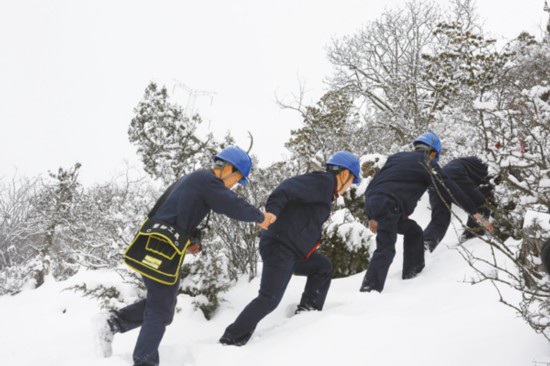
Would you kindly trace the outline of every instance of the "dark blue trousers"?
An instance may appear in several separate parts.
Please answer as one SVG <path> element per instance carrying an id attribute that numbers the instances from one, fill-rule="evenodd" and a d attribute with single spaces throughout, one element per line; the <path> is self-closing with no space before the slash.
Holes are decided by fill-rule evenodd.
<path id="1" fill-rule="evenodd" d="M 259 292 L 258 296 L 247 305 L 233 323 L 227 327 L 223 336 L 232 340 L 239 345 L 245 344 L 250 338 L 257 325 L 263 318 L 277 307 L 281 300 L 292 275 L 307 276 L 305 288 L 301 298 L 300 305 L 304 308 L 312 310 L 322 310 L 330 285 L 332 277 L 332 262 L 324 255 L 315 251 L 308 259 L 301 259 L 290 249 L 283 244 L 270 238 L 262 237 L 260 244 L 260 252 L 263 263 L 263 267 Z"/>
<path id="2" fill-rule="evenodd" d="M 431 220 L 424 232 L 424 240 L 428 245 L 430 251 L 433 251 L 444 237 L 451 221 L 451 213 L 449 209 L 452 203 L 452 199 L 447 192 L 443 191 L 438 193 L 432 186 L 428 191 L 431 209 Z M 460 184 L 460 182 L 456 182 L 459 186 L 472 200 L 481 214 L 488 218 L 490 214 L 490 210 L 486 207 L 485 200 L 492 198 L 492 191 L 483 192 L 471 185 Z M 480 229 L 479 224 L 469 216 L 466 225 L 469 229 Z"/>
<path id="3" fill-rule="evenodd" d="M 173 320 L 179 285 L 179 281 L 172 285 L 164 285 L 143 276 L 143 280 L 147 289 L 147 295 L 145 299 L 115 312 L 116 316 L 114 320 L 119 331 L 123 333 L 141 326 L 140 332 L 137 340 L 133 355 L 134 365 L 139 366 L 159 365 L 159 356 L 158 349 L 166 328 Z"/>
<path id="4" fill-rule="evenodd" d="M 376 247 L 366 272 L 363 282 L 362 288 L 367 286 L 372 290 L 380 292 L 383 290 L 388 271 L 396 253 L 395 246 L 398 234 L 404 235 L 404 253 L 402 275 L 402 279 L 408 279 L 414 277 L 421 272 L 425 265 L 424 258 L 424 251 L 422 231 L 421 227 L 413 220 L 409 219 L 403 219 L 401 213 L 395 200 L 389 196 L 380 194 L 366 197 L 367 214 L 369 218 L 378 221 L 378 226 L 376 238 Z"/>
<path id="5" fill-rule="evenodd" d="M 435 248 L 443 238 L 450 224 L 451 218 L 451 214 L 449 209 L 451 205 L 451 199 L 445 195 L 443 201 L 433 187 L 429 188 L 429 199 L 432 212 L 431 213 L 431 220 L 430 222 L 424 231 L 424 240 L 428 243 L 430 251 L 433 251 Z M 470 223 L 470 217 L 467 222 Z"/>

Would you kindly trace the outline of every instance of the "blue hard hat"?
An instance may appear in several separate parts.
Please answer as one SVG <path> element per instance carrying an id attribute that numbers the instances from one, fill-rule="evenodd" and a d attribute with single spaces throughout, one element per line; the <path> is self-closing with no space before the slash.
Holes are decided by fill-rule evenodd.
<path id="1" fill-rule="evenodd" d="M 441 154 L 442 146 L 440 139 L 438 138 L 436 134 L 430 131 L 424 133 L 417 138 L 413 141 L 413 146 L 419 143 L 425 144 L 437 152 L 437 155 L 435 159 L 436 163 L 438 161 Z"/>
<path id="2" fill-rule="evenodd" d="M 229 146 L 221 151 L 212 158 L 213 161 L 220 159 L 231 164 L 242 174 L 243 178 L 239 180 L 239 184 L 243 185 L 247 185 L 247 178 L 249 174 L 252 167 L 252 161 L 249 155 L 245 151 L 240 148 L 236 146 Z"/>
<path id="3" fill-rule="evenodd" d="M 354 176 L 353 184 L 357 184 L 361 182 L 360 174 L 360 166 L 359 161 L 356 156 L 351 153 L 347 151 L 340 151 L 333 154 L 328 160 L 325 165 L 337 166 L 349 170 Z"/>

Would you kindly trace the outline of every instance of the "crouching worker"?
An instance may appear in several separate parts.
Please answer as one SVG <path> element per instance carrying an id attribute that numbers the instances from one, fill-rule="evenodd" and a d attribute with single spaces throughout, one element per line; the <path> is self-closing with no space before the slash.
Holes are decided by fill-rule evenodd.
<path id="1" fill-rule="evenodd" d="M 475 156 L 453 159 L 441 169 L 443 175 L 455 182 L 459 187 L 472 201 L 482 215 L 486 218 L 491 214 L 487 204 L 493 199 L 493 186 L 489 183 L 488 166 Z M 446 189 L 437 191 L 433 185 L 428 191 L 431 209 L 431 221 L 424 231 L 424 245 L 431 253 L 435 249 L 445 235 L 451 221 L 451 214 L 450 207 L 453 201 Z M 469 227 L 461 235 L 460 242 L 476 237 L 475 234 L 480 235 L 484 235 L 484 229 L 472 217 L 468 217 L 466 226 Z"/>
<path id="2" fill-rule="evenodd" d="M 167 190 L 159 200 L 149 215 L 148 219 L 125 254 L 125 261 L 131 267 L 141 273 L 147 292 L 146 299 L 116 311 L 112 311 L 104 321 L 100 336 L 103 354 L 107 357 L 112 354 L 111 343 L 115 333 L 123 333 L 141 326 L 133 354 L 134 365 L 159 365 L 159 346 L 166 328 L 173 320 L 179 286 L 179 270 L 185 252 L 196 253 L 200 250 L 197 244 L 192 245 L 189 233 L 196 232 L 196 228 L 211 210 L 237 220 L 258 223 L 260 227 L 265 229 L 277 218 L 269 213 L 263 213 L 240 198 L 230 189 L 238 182 L 244 185 L 253 164 L 248 154 L 238 147 L 232 146 L 224 149 L 213 157 L 213 165 L 211 169 L 198 170 L 182 177 Z M 143 247 L 137 247 L 142 236 L 147 238 Z M 172 266 L 163 267 L 165 262 Z"/>
<path id="3" fill-rule="evenodd" d="M 389 268 L 395 255 L 395 245 L 398 233 L 404 235 L 403 247 L 404 253 L 402 275 L 402 279 L 409 279 L 414 277 L 424 269 L 424 248 L 422 228 L 413 220 L 408 217 L 413 213 L 419 199 L 434 182 L 440 190 L 448 189 L 458 202 L 468 213 L 472 215 L 488 229 L 492 231 L 492 225 L 477 212 L 477 208 L 455 183 L 443 176 L 437 162 L 441 153 L 441 143 L 438 137 L 432 132 L 426 132 L 413 141 L 414 151 L 402 152 L 390 156 L 380 171 L 372 180 L 366 189 L 365 198 L 366 213 L 369 218 L 369 229 L 376 234 L 376 246 L 360 289 L 361 293 L 373 291 L 382 292 Z"/>
<path id="4" fill-rule="evenodd" d="M 326 172 L 315 172 L 297 176 L 284 180 L 271 194 L 266 201 L 266 210 L 277 216 L 277 221 L 261 234 L 259 249 L 263 264 L 260 287 L 258 296 L 248 304 L 233 323 L 227 327 L 219 342 L 223 344 L 241 346 L 247 343 L 259 322 L 277 307 L 282 298 L 290 279 L 293 274 L 307 277 L 306 285 L 296 312 L 315 310 L 322 310 L 332 278 L 332 264 L 326 256 L 316 251 L 320 243 L 323 224 L 330 215 L 333 201 L 341 194 L 347 191 L 351 184 L 359 182 L 359 162 L 353 154 L 345 151 L 340 151 L 331 156 L 326 165 Z"/>

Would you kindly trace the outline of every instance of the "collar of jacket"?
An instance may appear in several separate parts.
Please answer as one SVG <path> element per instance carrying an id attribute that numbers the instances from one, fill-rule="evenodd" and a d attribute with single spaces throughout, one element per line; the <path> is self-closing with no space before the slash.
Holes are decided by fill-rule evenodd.
<path id="1" fill-rule="evenodd" d="M 334 201 L 340 196 L 338 190 L 338 181 L 335 175 L 331 175 L 333 176 L 335 181 L 333 193 L 332 201 Z"/>

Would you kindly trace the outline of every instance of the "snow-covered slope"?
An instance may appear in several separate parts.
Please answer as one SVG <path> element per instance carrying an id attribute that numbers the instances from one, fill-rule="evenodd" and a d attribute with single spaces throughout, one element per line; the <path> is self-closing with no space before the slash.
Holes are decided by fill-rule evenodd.
<path id="1" fill-rule="evenodd" d="M 543 337 L 534 333 L 529 326 L 510 309 L 499 303 L 496 292 L 490 284 L 470 285 L 464 282 L 471 274 L 471 270 L 452 246 L 456 245 L 456 232 L 451 227 L 442 245 L 426 258 L 426 268 L 416 279 L 401 281 L 401 236 L 398 242 L 398 254 L 391 268 L 383 294 L 358 292 L 363 274 L 333 281 L 324 311 L 291 316 L 305 282 L 304 278 L 294 276 L 280 306 L 260 323 L 251 341 L 241 348 L 222 346 L 216 342 L 224 329 L 257 293 L 259 278 L 249 283 L 242 281 L 226 295 L 227 300 L 212 321 L 206 321 L 200 312 L 192 310 L 191 299 L 180 295 L 178 306 L 181 310 L 168 328 L 160 348 L 162 365 L 212 366 L 281 365 L 400 365 L 521 366 L 547 364 L 550 360 L 550 347 Z M 16 296 L 0 296 L 0 365 L 109 365 L 114 366 L 131 365 L 131 355 L 138 330 L 115 336 L 113 356 L 105 360 L 94 354 L 91 318 L 98 312 L 97 302 L 63 289 L 76 283 L 120 281 L 111 272 L 82 272 L 67 282 L 57 283 L 51 280 L 37 290 L 27 290 Z M 475 238 L 467 242 L 466 246 L 483 254 L 485 244 Z M 424 227 L 427 223 L 428 211 L 420 206 L 414 216 Z"/>

